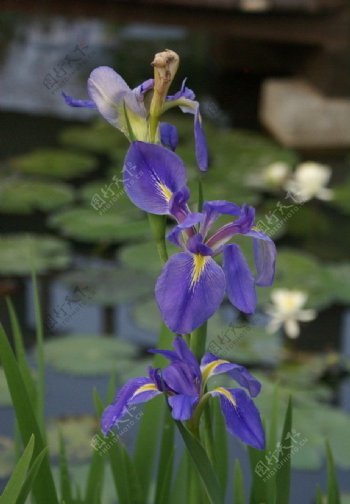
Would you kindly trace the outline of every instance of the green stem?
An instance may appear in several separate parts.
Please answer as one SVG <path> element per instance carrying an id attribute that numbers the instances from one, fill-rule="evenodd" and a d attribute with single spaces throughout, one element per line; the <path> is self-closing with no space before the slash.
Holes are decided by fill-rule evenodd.
<path id="1" fill-rule="evenodd" d="M 168 259 L 168 255 L 167 251 L 165 238 L 166 220 L 166 216 L 152 214 L 148 214 L 149 223 L 150 225 L 155 242 L 157 248 L 158 254 L 162 264 L 166 263 Z"/>
<path id="2" fill-rule="evenodd" d="M 190 337 L 190 348 L 199 361 L 203 356 L 205 352 L 207 332 L 207 322 L 206 322 L 193 331 Z"/>

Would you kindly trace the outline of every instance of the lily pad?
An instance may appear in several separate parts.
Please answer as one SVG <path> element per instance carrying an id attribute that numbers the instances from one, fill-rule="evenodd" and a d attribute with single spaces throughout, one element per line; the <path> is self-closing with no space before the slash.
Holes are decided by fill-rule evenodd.
<path id="1" fill-rule="evenodd" d="M 118 256 L 122 264 L 124 264 L 131 269 L 142 272 L 146 269 L 149 274 L 155 277 L 160 274 L 162 267 L 154 242 L 147 242 L 133 245 L 128 245 L 124 247 L 118 252 Z M 169 257 L 175 253 L 181 250 L 167 241 L 167 249 Z"/>
<path id="2" fill-rule="evenodd" d="M 86 242 L 104 241 L 112 243 L 119 243 L 124 241 L 141 239 L 149 234 L 148 224 L 141 213 L 138 214 L 138 219 L 131 220 L 129 216 L 117 214 L 111 211 L 100 215 L 97 211 L 92 208 L 72 208 L 52 215 L 49 219 L 49 225 L 59 229 L 62 234 L 68 237 L 78 240 Z"/>
<path id="3" fill-rule="evenodd" d="M 331 204 L 337 207 L 344 213 L 349 214 L 350 212 L 350 200 L 349 196 L 350 192 L 350 177 L 340 185 L 334 188 L 333 198 L 330 203 Z"/>
<path id="4" fill-rule="evenodd" d="M 328 270 L 332 277 L 331 289 L 334 294 L 335 300 L 346 304 L 350 304 L 350 263 L 341 263 L 328 266 Z"/>
<path id="5" fill-rule="evenodd" d="M 69 179 L 83 176 L 95 169 L 97 165 L 97 160 L 92 156 L 75 152 L 71 152 L 61 149 L 40 149 L 27 154 L 16 157 L 11 160 L 12 167 L 22 173 L 45 176 L 54 178 Z"/>
<path id="6" fill-rule="evenodd" d="M 0 368 L 0 407 L 6 406 L 10 406 L 12 403 L 10 394 L 8 388 L 4 372 L 2 368 Z"/>
<path id="7" fill-rule="evenodd" d="M 36 180 L 11 178 L 2 180 L 0 192 L 0 212 L 7 213 L 27 214 L 35 210 L 49 211 L 70 203 L 74 198 L 74 191 L 69 185 L 56 182 L 56 183 L 40 180 Z"/>
<path id="8" fill-rule="evenodd" d="M 85 376 L 111 374 L 113 371 L 119 373 L 119 363 L 127 361 L 129 366 L 131 361 L 135 358 L 138 348 L 125 341 L 112 337 L 96 335 L 81 335 L 77 335 L 67 336 L 50 340 L 45 343 L 45 349 L 46 363 L 63 372 Z"/>
<path id="9" fill-rule="evenodd" d="M 47 235 L 30 235 L 22 234 L 1 235 L 0 240 L 0 274 L 5 275 L 25 275 L 30 274 L 33 268 L 38 273 L 42 273 L 51 270 L 60 270 L 66 268 L 70 261 L 70 253 L 68 245 L 64 240 Z"/>
<path id="10" fill-rule="evenodd" d="M 122 160 L 128 147 L 128 142 L 125 136 L 117 130 L 104 122 L 97 121 L 90 126 L 76 126 L 65 129 L 60 136 L 60 142 L 67 147 L 75 148 L 89 152 L 100 154 L 111 154 L 114 158 L 116 151 L 120 156 Z"/>
<path id="11" fill-rule="evenodd" d="M 68 460 L 75 463 L 88 460 L 91 455 L 91 440 L 98 428 L 96 418 L 86 415 L 82 416 L 63 418 L 51 420 L 47 427 L 48 437 L 48 442 L 50 450 L 50 455 L 54 457 L 58 457 L 60 452 L 59 439 L 60 432 L 62 434 L 65 446 L 66 453 Z"/>
<path id="12" fill-rule="evenodd" d="M 154 280 L 144 273 L 136 272 L 127 268 L 120 268 L 108 266 L 99 266 L 66 273 L 60 276 L 60 281 L 73 287 L 83 284 L 91 292 L 93 292 L 92 298 L 92 302 L 107 306 L 111 306 L 132 301 L 148 295 L 152 295 L 154 288 Z"/>

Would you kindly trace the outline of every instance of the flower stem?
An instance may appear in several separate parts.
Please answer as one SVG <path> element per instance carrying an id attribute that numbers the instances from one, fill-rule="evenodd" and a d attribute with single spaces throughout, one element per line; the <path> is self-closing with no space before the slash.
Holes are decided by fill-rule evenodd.
<path id="1" fill-rule="evenodd" d="M 166 263 L 168 259 L 168 255 L 166 245 L 165 236 L 166 220 L 166 216 L 152 214 L 148 214 L 149 222 L 156 245 L 160 260 L 161 260 L 162 264 Z"/>
<path id="2" fill-rule="evenodd" d="M 193 331 L 190 338 L 190 348 L 199 361 L 203 356 L 205 352 L 206 341 L 207 331 L 207 322 L 206 322 Z"/>

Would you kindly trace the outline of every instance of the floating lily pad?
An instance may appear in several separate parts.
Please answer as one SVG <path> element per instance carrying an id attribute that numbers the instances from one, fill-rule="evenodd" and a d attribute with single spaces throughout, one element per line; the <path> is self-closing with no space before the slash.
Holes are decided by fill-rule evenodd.
<path id="1" fill-rule="evenodd" d="M 334 294 L 335 299 L 346 304 L 350 304 L 350 263 L 341 263 L 328 266 L 328 270 L 332 277 L 331 289 Z"/>
<path id="2" fill-rule="evenodd" d="M 81 270 L 69 272 L 60 276 L 61 281 L 73 287 L 77 285 L 82 285 L 86 286 L 89 292 L 93 292 L 92 298 L 92 302 L 108 306 L 111 306 L 132 301 L 148 295 L 152 295 L 154 288 L 154 282 L 152 278 L 144 273 L 140 273 L 126 268 L 121 268 L 106 266 L 98 266 L 100 267 L 88 268 Z"/>
<path id="3" fill-rule="evenodd" d="M 11 178 L 2 181 L 0 192 L 0 212 L 7 213 L 19 213 L 27 214 L 34 210 L 50 211 L 71 202 L 74 197 L 74 191 L 69 185 L 61 183 L 54 183 L 46 181 L 40 181 Z"/>
<path id="4" fill-rule="evenodd" d="M 30 274 L 33 268 L 38 273 L 42 273 L 49 270 L 58 270 L 66 268 L 70 261 L 70 254 L 68 245 L 64 240 L 46 235 L 12 234 L 10 235 L 2 235 L 0 238 L 0 274 L 5 275 L 25 275 Z"/>
<path id="5" fill-rule="evenodd" d="M 15 446 L 13 440 L 9 438 L 4 436 L 0 436 L 0 479 L 8 477 L 12 472 L 16 463 L 15 452 Z"/>
<path id="6" fill-rule="evenodd" d="M 50 455 L 54 457 L 58 457 L 60 452 L 59 437 L 60 433 L 62 434 L 65 446 L 66 454 L 69 461 L 74 462 L 79 462 L 88 460 L 91 456 L 91 440 L 98 429 L 96 418 L 86 415 L 74 417 L 62 418 L 51 421 L 48 425 L 47 431 L 48 433 L 48 442 L 50 450 Z"/>
<path id="7" fill-rule="evenodd" d="M 124 264 L 131 269 L 144 272 L 146 270 L 150 275 L 155 276 L 161 273 L 162 267 L 156 248 L 155 243 L 150 242 L 124 246 L 118 254 L 122 264 Z M 170 256 L 177 252 L 181 251 L 178 247 L 174 247 L 168 240 L 166 244 L 167 245 L 168 255 Z"/>
<path id="8" fill-rule="evenodd" d="M 148 224 L 141 213 L 138 215 L 138 219 L 131 220 L 129 216 L 116 214 L 116 212 L 109 211 L 101 215 L 97 211 L 92 208 L 72 208 L 51 216 L 48 221 L 51 226 L 58 228 L 63 235 L 75 239 L 88 242 L 105 241 L 112 243 L 117 243 L 132 239 L 136 240 L 146 236 L 149 234 Z"/>
<path id="9" fill-rule="evenodd" d="M 93 375 L 111 374 L 113 372 L 119 373 L 119 363 L 128 361 L 129 367 L 137 352 L 137 347 L 114 337 L 95 335 L 74 335 L 53 339 L 45 343 L 45 350 L 46 362 L 57 370 L 68 373 L 88 376 Z"/>
<path id="10" fill-rule="evenodd" d="M 93 157 L 88 155 L 75 152 L 71 152 L 61 149 L 40 149 L 27 154 L 16 157 L 11 160 L 11 164 L 14 169 L 27 174 L 38 175 L 56 178 L 69 179 L 82 176 L 92 171 L 97 165 L 97 160 Z"/>
<path id="11" fill-rule="evenodd" d="M 77 126 L 68 128 L 63 131 L 60 136 L 61 143 L 66 146 L 89 152 L 101 154 L 111 154 L 114 158 L 117 152 L 123 160 L 128 146 L 128 141 L 122 133 L 107 123 L 98 121 L 89 126 Z"/>
<path id="12" fill-rule="evenodd" d="M 5 406 L 10 406 L 12 402 L 11 401 L 11 397 L 8 388 L 7 383 L 4 372 L 2 368 L 0 368 L 0 407 Z"/>

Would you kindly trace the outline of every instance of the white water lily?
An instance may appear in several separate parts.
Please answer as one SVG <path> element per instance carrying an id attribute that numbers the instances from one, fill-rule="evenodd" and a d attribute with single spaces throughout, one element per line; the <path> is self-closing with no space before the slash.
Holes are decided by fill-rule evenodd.
<path id="1" fill-rule="evenodd" d="M 270 332 L 275 332 L 283 326 L 286 333 L 290 338 L 296 338 L 299 336 L 300 332 L 299 322 L 307 322 L 315 319 L 317 315 L 316 311 L 312 309 L 303 309 L 308 297 L 307 293 L 299 290 L 279 289 L 272 290 L 271 296 L 272 304 L 265 310 L 271 318 L 266 329 Z"/>
<path id="2" fill-rule="evenodd" d="M 310 161 L 299 164 L 290 180 L 287 181 L 285 185 L 285 189 L 295 194 L 295 195 L 300 202 L 308 201 L 313 198 L 316 198 L 327 201 L 333 198 L 333 191 L 326 187 L 332 175 L 332 171 L 329 166 Z"/>
<path id="3" fill-rule="evenodd" d="M 291 172 L 290 166 L 286 163 L 282 161 L 277 161 L 265 167 L 260 173 L 256 173 L 249 175 L 247 180 L 249 185 L 254 186 L 252 187 L 271 189 L 273 190 L 281 188 L 287 180 Z"/>

